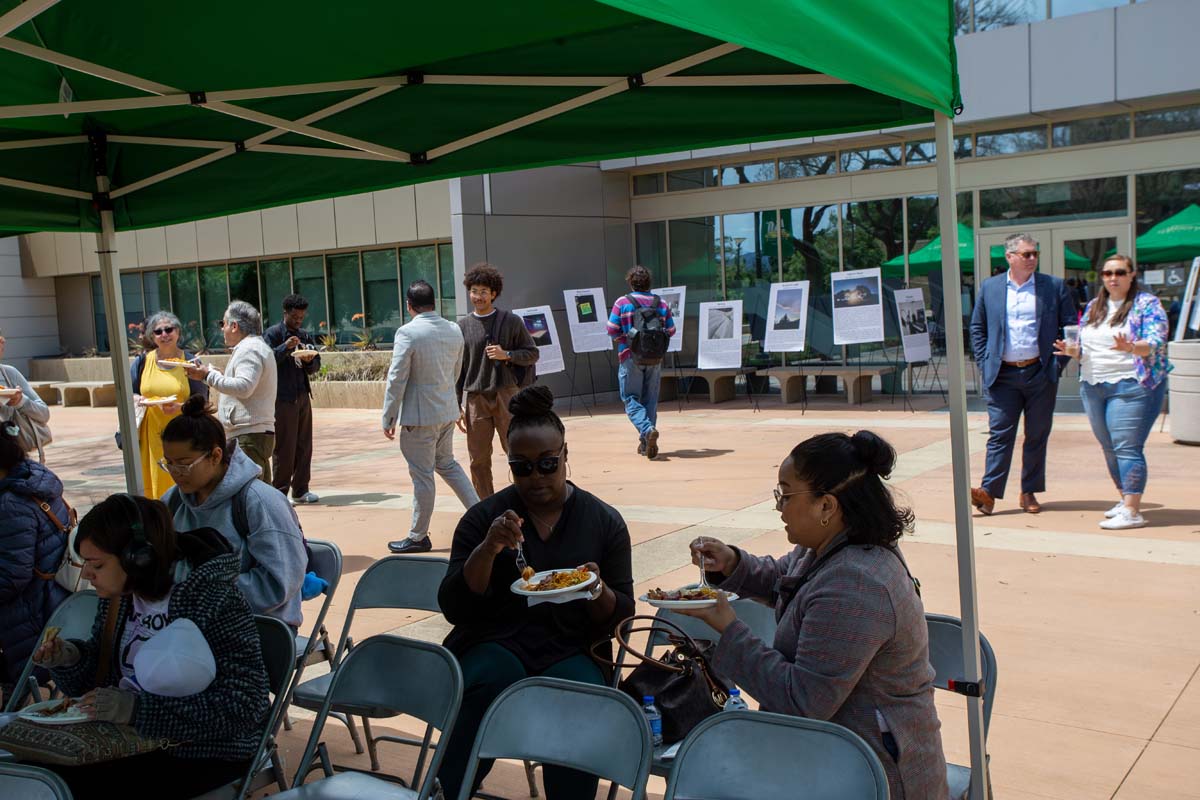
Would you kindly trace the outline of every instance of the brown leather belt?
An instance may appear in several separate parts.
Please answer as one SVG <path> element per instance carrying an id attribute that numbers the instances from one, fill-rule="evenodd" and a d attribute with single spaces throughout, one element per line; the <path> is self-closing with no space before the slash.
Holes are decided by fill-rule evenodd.
<path id="1" fill-rule="evenodd" d="M 1039 358 L 1036 357 L 1018 361 L 1002 361 L 1002 365 L 1018 368 L 1023 368 L 1039 362 Z"/>

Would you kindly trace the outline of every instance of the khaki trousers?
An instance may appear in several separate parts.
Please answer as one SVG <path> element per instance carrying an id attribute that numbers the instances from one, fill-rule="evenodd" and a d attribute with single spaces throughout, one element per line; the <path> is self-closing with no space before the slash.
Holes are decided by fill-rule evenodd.
<path id="1" fill-rule="evenodd" d="M 269 484 L 272 480 L 271 458 L 275 448 L 275 437 L 273 433 L 256 433 L 242 434 L 232 438 L 237 442 L 239 447 L 248 458 L 262 469 L 260 479 Z"/>
<path id="2" fill-rule="evenodd" d="M 465 420 L 472 483 L 480 499 L 485 499 L 494 493 L 492 471 L 493 436 L 498 433 L 503 451 L 507 453 L 507 436 L 511 415 L 508 410 L 508 402 L 520 390 L 515 386 L 508 386 L 492 392 L 467 392 L 465 403 Z"/>

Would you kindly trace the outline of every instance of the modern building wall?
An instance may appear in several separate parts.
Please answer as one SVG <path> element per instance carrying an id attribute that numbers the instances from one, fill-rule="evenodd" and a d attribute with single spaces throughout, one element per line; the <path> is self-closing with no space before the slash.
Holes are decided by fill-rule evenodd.
<path id="1" fill-rule="evenodd" d="M 60 348 L 53 280 L 31 276 L 22 266 L 27 259 L 22 258 L 19 237 L 0 238 L 0 328 L 7 342 L 3 361 L 28 374 L 28 360 L 35 356 L 58 353 Z"/>

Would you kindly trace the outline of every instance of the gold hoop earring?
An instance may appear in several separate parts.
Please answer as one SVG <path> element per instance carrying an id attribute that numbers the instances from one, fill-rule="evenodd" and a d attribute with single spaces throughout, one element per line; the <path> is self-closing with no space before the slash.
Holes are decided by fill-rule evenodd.
<path id="1" fill-rule="evenodd" d="M 829 523 L 829 519 L 821 519 L 820 523 L 822 527 L 827 527 Z"/>

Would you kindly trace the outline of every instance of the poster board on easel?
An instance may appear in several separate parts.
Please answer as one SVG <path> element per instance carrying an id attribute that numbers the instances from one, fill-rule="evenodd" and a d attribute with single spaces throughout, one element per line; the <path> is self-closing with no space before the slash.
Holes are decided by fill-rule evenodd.
<path id="1" fill-rule="evenodd" d="M 1181 341 L 1191 338 L 1200 338 L 1200 298 L 1197 293 L 1200 288 L 1200 257 L 1196 257 L 1192 262 L 1181 301 L 1181 307 L 1179 319 L 1176 325 L 1174 341 Z"/>

